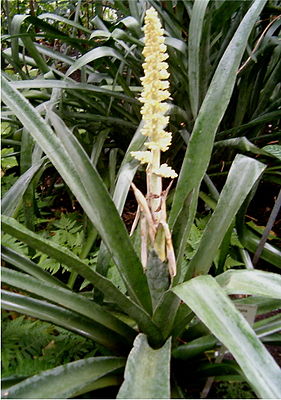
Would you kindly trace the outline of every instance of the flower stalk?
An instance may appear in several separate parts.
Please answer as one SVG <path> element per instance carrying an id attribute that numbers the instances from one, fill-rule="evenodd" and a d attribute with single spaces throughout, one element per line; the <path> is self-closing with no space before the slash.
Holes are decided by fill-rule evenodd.
<path id="1" fill-rule="evenodd" d="M 140 100 L 143 104 L 141 111 L 144 123 L 141 133 L 149 138 L 145 144 L 147 150 L 141 151 L 131 152 L 132 156 L 141 162 L 141 164 L 147 164 L 146 174 L 147 176 L 147 194 L 146 199 L 142 194 L 134 185 L 132 185 L 140 210 L 140 214 L 142 230 L 142 261 L 144 268 L 146 268 L 147 256 L 147 238 L 149 238 L 150 245 L 156 252 L 162 261 L 168 261 L 168 265 L 171 277 L 176 275 L 176 266 L 170 231 L 166 219 L 166 206 L 165 202 L 170 186 L 164 193 L 162 187 L 162 177 L 174 179 L 177 175 L 175 171 L 166 164 L 161 164 L 161 152 L 165 152 L 169 148 L 172 138 L 172 133 L 165 130 L 170 117 L 165 115 L 170 105 L 164 101 L 170 97 L 168 80 L 169 76 L 167 59 L 168 57 L 166 45 L 164 43 L 164 31 L 161 26 L 161 23 L 154 8 L 151 8 L 146 11 L 144 30 L 145 35 L 144 40 L 145 45 L 143 51 L 145 62 L 143 63 L 144 77 L 141 78 L 143 89 Z"/>

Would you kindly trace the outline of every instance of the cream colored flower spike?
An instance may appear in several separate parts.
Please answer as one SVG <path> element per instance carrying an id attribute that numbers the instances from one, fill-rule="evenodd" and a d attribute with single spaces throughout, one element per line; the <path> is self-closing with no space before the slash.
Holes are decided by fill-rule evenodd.
<path id="1" fill-rule="evenodd" d="M 150 150 L 151 156 L 146 153 L 144 157 L 140 155 L 140 152 L 131 152 L 132 156 L 144 163 L 151 164 L 152 171 L 156 171 L 159 177 L 164 170 L 160 168 L 160 157 L 155 154 L 161 151 L 165 152 L 170 147 L 172 136 L 171 132 L 166 132 L 165 129 L 169 121 L 169 117 L 165 115 L 169 106 L 164 101 L 170 97 L 169 89 L 169 83 L 167 80 L 169 76 L 168 70 L 168 63 L 164 61 L 168 58 L 166 45 L 164 43 L 164 31 L 161 27 L 161 24 L 156 11 L 153 7 L 146 11 L 144 31 L 145 35 L 144 41 L 145 45 L 143 52 L 146 61 L 143 64 L 144 76 L 141 80 L 143 85 L 143 89 L 140 100 L 143 104 L 141 111 L 143 117 L 144 125 L 142 129 L 142 134 L 148 137 L 149 141 L 145 143 L 146 147 Z M 171 169 L 169 176 L 174 178 L 178 175 Z M 166 177 L 167 173 L 161 176 Z"/>
<path id="2" fill-rule="evenodd" d="M 165 152 L 169 148 L 173 135 L 165 130 L 170 118 L 165 114 L 170 106 L 164 101 L 169 98 L 168 65 L 165 61 L 168 57 L 163 35 L 164 31 L 161 27 L 161 24 L 155 9 L 151 8 L 146 12 L 144 31 L 145 35 L 144 42 L 145 44 L 143 54 L 145 58 L 145 62 L 143 63 L 144 77 L 141 78 L 143 89 L 140 100 L 143 104 L 141 111 L 144 123 L 141 133 L 149 138 L 145 144 L 147 151 L 141 151 L 131 152 L 132 156 L 143 164 L 147 164 L 147 193 L 146 197 L 132 184 L 136 199 L 139 206 L 139 211 L 133 226 L 136 226 L 138 217 L 140 217 L 141 225 L 141 258 L 144 269 L 146 269 L 148 252 L 151 248 L 155 250 L 160 260 L 167 263 L 171 277 L 176 276 L 176 262 L 171 238 L 171 234 L 166 219 L 166 199 L 171 183 L 165 191 L 162 190 L 162 177 L 175 179 L 177 176 L 176 172 L 166 164 L 160 164 L 161 152 Z"/>

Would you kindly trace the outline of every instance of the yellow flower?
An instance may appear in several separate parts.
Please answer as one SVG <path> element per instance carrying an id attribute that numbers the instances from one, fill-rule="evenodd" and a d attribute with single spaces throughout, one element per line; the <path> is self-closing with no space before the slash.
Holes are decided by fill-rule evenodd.
<path id="1" fill-rule="evenodd" d="M 169 178 L 175 179 L 173 178 L 177 177 L 177 175 L 174 170 L 165 163 L 166 164 L 162 164 L 159 169 L 155 170 L 153 170 L 154 173 L 162 177 Z"/>
<path id="2" fill-rule="evenodd" d="M 172 137 L 171 133 L 165 131 L 161 131 L 163 132 L 160 132 L 159 136 L 155 136 L 153 141 L 146 142 L 145 145 L 148 149 L 153 150 L 157 150 L 165 151 L 169 148 L 171 141 Z"/>
<path id="3" fill-rule="evenodd" d="M 145 145 L 149 151 L 141 152 L 131 152 L 132 156 L 139 160 L 142 164 L 146 163 L 151 167 L 150 170 L 158 176 L 162 176 L 175 178 L 177 175 L 170 167 L 166 168 L 160 167 L 160 154 L 156 155 L 157 152 L 166 152 L 171 144 L 172 136 L 171 132 L 166 132 L 165 129 L 169 121 L 169 117 L 165 115 L 169 107 L 168 103 L 163 102 L 170 97 L 168 77 L 169 77 L 168 64 L 165 60 L 169 57 L 166 52 L 167 48 L 164 43 L 163 30 L 159 19 L 157 13 L 153 7 L 146 11 L 144 30 L 145 34 L 143 54 L 145 58 L 145 62 L 143 63 L 144 75 L 141 79 L 143 87 L 140 100 L 143 104 L 141 111 L 144 123 L 141 133 L 149 138 Z"/>
<path id="4" fill-rule="evenodd" d="M 152 162 L 152 153 L 149 151 L 134 151 L 136 152 L 131 152 L 131 155 L 135 158 L 141 162 L 141 164 L 148 163 L 148 164 Z"/>
<path id="5" fill-rule="evenodd" d="M 141 79 L 143 85 L 143 89 L 140 100 L 143 104 L 141 111 L 143 118 L 144 126 L 141 132 L 151 140 L 146 143 L 147 148 L 153 151 L 166 151 L 171 143 L 171 136 L 164 131 L 169 121 L 169 117 L 164 116 L 170 106 L 163 102 L 170 97 L 169 89 L 169 82 L 166 80 L 169 78 L 168 63 L 164 61 L 169 57 L 166 52 L 167 48 L 164 42 L 163 30 L 159 19 L 157 13 L 154 8 L 149 8 L 146 13 L 144 31 L 145 33 L 143 54 L 145 58 L 145 62 L 143 63 L 144 75 Z"/>
<path id="6" fill-rule="evenodd" d="M 145 58 L 145 62 L 143 63 L 144 75 L 141 79 L 143 90 L 139 101 L 143 103 L 141 110 L 142 117 L 144 122 L 141 133 L 149 139 L 145 143 L 146 151 L 141 151 L 131 152 L 131 155 L 142 164 L 148 164 L 146 171 L 147 177 L 147 194 L 146 199 L 134 185 L 132 185 L 139 207 L 141 219 L 141 257 L 144 268 L 146 268 L 147 258 L 147 249 L 152 246 L 162 261 L 167 260 L 171 277 L 176 275 L 176 263 L 171 238 L 171 234 L 166 219 L 166 205 L 165 203 L 171 183 L 165 191 L 162 190 L 162 177 L 175 179 L 177 175 L 175 171 L 165 163 L 160 165 L 161 153 L 167 151 L 171 143 L 172 137 L 171 132 L 164 131 L 169 121 L 169 116 L 164 115 L 168 111 L 169 105 L 164 101 L 170 98 L 169 85 L 168 79 L 169 77 L 167 58 L 168 60 L 167 48 L 164 42 L 164 31 L 161 27 L 160 21 L 154 8 L 149 8 L 146 13 L 144 30 L 145 36 L 144 41 L 145 45 L 142 53 Z"/>

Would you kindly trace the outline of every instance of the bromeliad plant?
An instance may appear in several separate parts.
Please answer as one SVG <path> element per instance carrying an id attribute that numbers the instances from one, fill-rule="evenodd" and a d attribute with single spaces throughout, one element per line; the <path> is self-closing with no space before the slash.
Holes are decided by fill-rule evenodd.
<path id="1" fill-rule="evenodd" d="M 166 198 L 168 194 L 169 187 L 164 193 L 162 187 L 162 178 L 175 178 L 177 175 L 175 171 L 165 163 L 160 165 L 161 152 L 167 151 L 171 143 L 172 133 L 164 131 L 170 118 L 164 114 L 168 111 L 168 104 L 162 101 L 169 99 L 170 94 L 168 90 L 169 84 L 167 80 L 169 74 L 167 71 L 168 65 L 165 61 L 168 57 L 166 52 L 167 48 L 164 42 L 163 30 L 156 11 L 151 7 L 146 13 L 144 30 L 145 34 L 145 46 L 143 52 L 145 59 L 143 66 L 145 75 L 142 79 L 143 89 L 141 100 L 144 104 L 141 110 L 144 123 L 141 133 L 150 139 L 144 144 L 149 150 L 131 152 L 131 155 L 143 164 L 147 164 L 147 195 L 145 199 L 141 192 L 133 185 L 136 198 L 138 202 L 137 221 L 141 213 L 142 226 L 141 237 L 142 241 L 141 250 L 141 258 L 144 269 L 146 269 L 147 263 L 147 254 L 148 238 L 151 242 L 150 245 L 155 250 L 157 255 L 161 261 L 168 260 L 168 266 L 170 274 L 173 278 L 176 274 L 176 262 L 171 237 L 170 229 L 167 223 L 166 208 Z"/>
<path id="2" fill-rule="evenodd" d="M 259 314 L 280 307 L 281 293 L 281 280 L 279 275 L 252 269 L 229 270 L 214 277 L 210 272 L 213 261 L 218 254 L 223 257 L 234 228 L 239 230 L 251 192 L 265 170 L 266 165 L 250 157 L 239 154 L 234 158 L 222 191 L 218 193 L 215 208 L 205 228 L 195 253 L 187 264 L 184 260 L 184 253 L 196 212 L 200 186 L 207 170 L 214 144 L 215 134 L 225 114 L 235 85 L 237 73 L 252 30 L 266 2 L 257 0 L 241 10 L 242 15 L 216 67 L 206 93 L 200 101 L 197 84 L 193 85 L 194 99 L 192 109 L 195 121 L 174 193 L 167 223 L 165 199 L 168 193 L 161 188 L 162 177 L 176 178 L 176 173 L 160 161 L 160 153 L 170 145 L 171 135 L 164 130 L 168 122 L 167 105 L 161 102 L 168 99 L 167 66 L 161 27 L 154 9 L 147 10 L 145 30 L 144 66 L 142 122 L 127 150 L 119 171 L 112 199 L 103 181 L 82 145 L 60 116 L 61 89 L 82 87 L 68 79 L 46 82 L 46 87 L 56 88 L 42 107 L 34 108 L 18 89 L 27 82 L 13 82 L 6 73 L 2 78 L 2 98 L 6 106 L 5 115 L 20 122 L 41 149 L 35 146 L 31 165 L 6 194 L 3 201 L 2 229 L 8 234 L 60 262 L 93 284 L 95 292 L 91 298 L 75 292 L 27 258 L 8 248 L 3 249 L 3 258 L 7 264 L 16 268 L 2 267 L 2 280 L 6 286 L 20 289 L 21 294 L 3 289 L 2 300 L 4 308 L 47 321 L 83 335 L 106 348 L 106 355 L 91 357 L 69 363 L 27 378 L 3 391 L 2 398 L 70 398 L 108 386 L 119 385 L 117 398 L 164 398 L 177 397 L 179 370 L 184 370 L 185 380 L 192 383 L 194 377 L 189 370 L 195 370 L 196 379 L 218 374 L 225 379 L 230 375 L 239 380 L 246 379 L 259 397 L 276 398 L 281 396 L 281 375 L 279 367 L 263 345 L 261 340 L 277 342 L 276 332 L 281 328 L 279 315 L 254 325 L 252 329 L 228 295 L 233 294 L 253 295 L 235 302 L 257 307 Z M 47 161 L 52 163 L 76 198 L 103 241 L 99 253 L 101 259 L 95 270 L 75 254 L 54 242 L 43 238 L 13 218 L 23 194 Z M 140 260 L 120 216 L 125 199 L 137 168 L 135 158 L 147 164 L 147 193 L 146 197 L 133 185 L 140 209 L 142 248 Z M 232 354 L 235 361 L 229 364 L 211 364 L 203 352 L 219 349 L 223 344 Z M 125 291 L 119 289 L 107 276 L 107 263 L 111 256 L 125 285 Z M 197 19 L 201 21 L 208 2 L 195 2 L 190 12 L 193 25 Z M 128 101 L 128 97 L 92 85 L 92 90 Z M 85 66 L 85 53 L 68 73 Z M 267 246 L 266 250 L 274 254 L 276 266 L 280 260 L 280 253 Z M 170 268 L 171 282 L 166 275 L 166 259 Z M 150 35 L 154 29 L 158 32 L 152 43 Z M 170 373 L 171 357 L 175 368 L 171 378 Z M 107 56 L 115 57 L 116 53 L 107 49 Z M 119 374 L 125 367 L 124 380 Z M 174 250 L 170 241 L 171 231 Z M 144 143 L 148 150 L 142 151 Z M 144 134 L 149 139 L 145 144 Z M 39 113 L 45 113 L 45 120 Z"/>

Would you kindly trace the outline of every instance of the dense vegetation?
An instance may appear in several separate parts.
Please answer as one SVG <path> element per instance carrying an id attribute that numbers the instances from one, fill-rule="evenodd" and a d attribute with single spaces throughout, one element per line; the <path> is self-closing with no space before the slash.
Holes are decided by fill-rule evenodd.
<path id="1" fill-rule="evenodd" d="M 280 359 L 271 355 L 267 348 L 281 344 L 280 221 L 277 216 L 281 201 L 280 90 L 281 83 L 280 1 L 148 0 L 109 1 L 69 0 L 5 0 L 2 9 L 2 170 L 2 259 L 3 352 L 2 356 L 3 398 L 165 398 L 240 397 L 281 398 Z M 175 253 L 177 274 L 169 278 L 167 262 L 159 259 L 149 240 L 147 269 L 143 270 L 143 224 L 129 234 L 138 210 L 131 183 L 146 195 L 146 169 L 130 153 L 144 150 L 144 140 L 140 96 L 142 91 L 144 34 L 143 29 L 145 13 L 150 6 L 156 9 L 163 26 L 168 55 L 170 96 L 168 100 L 169 130 L 172 134 L 172 144 L 160 158 L 179 174 L 167 192 L 171 179 L 164 178 L 161 199 L 167 205 L 167 219 Z M 149 195 L 140 202 L 151 201 Z"/>

